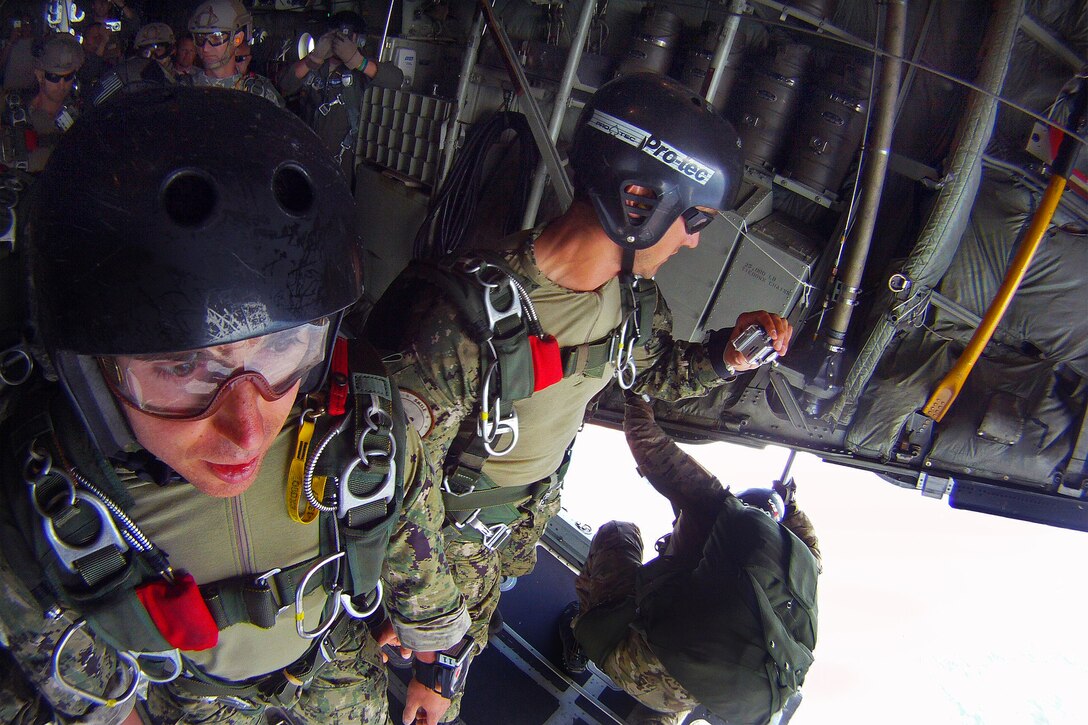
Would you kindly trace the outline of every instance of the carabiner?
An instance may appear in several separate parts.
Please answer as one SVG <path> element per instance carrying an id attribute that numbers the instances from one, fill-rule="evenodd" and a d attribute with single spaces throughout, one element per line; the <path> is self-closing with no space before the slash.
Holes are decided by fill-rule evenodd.
<path id="1" fill-rule="evenodd" d="M 90 702 L 112 708 L 128 700 L 136 693 L 142 674 L 137 661 L 130 653 L 123 651 L 116 651 L 118 658 L 130 668 L 129 683 L 121 694 L 111 697 L 91 693 L 64 679 L 60 672 L 60 659 L 62 651 L 72 636 L 87 624 L 85 619 L 80 619 L 67 628 L 54 649 L 51 661 L 51 675 L 56 683 L 64 690 Z M 118 667 L 118 672 L 122 672 L 122 668 Z"/>
<path id="2" fill-rule="evenodd" d="M 332 611 L 327 619 L 314 630 L 307 631 L 304 626 L 305 612 L 303 606 L 303 600 L 309 580 L 314 573 L 321 570 L 330 563 L 336 562 L 344 556 L 346 552 L 341 551 L 330 555 L 316 563 L 306 571 L 298 585 L 295 598 L 295 616 L 296 630 L 300 637 L 307 639 L 315 639 L 321 636 L 332 626 L 340 612 L 342 605 L 342 601 L 339 595 L 341 588 L 338 584 L 333 587 L 330 594 L 333 604 Z"/>
<path id="3" fill-rule="evenodd" d="M 634 350 L 638 335 L 629 335 L 629 329 L 632 324 L 636 324 L 635 319 L 635 313 L 631 311 L 621 324 L 617 349 L 613 361 L 616 367 L 615 377 L 620 388 L 628 391 L 634 384 L 637 372 L 634 360 Z"/>

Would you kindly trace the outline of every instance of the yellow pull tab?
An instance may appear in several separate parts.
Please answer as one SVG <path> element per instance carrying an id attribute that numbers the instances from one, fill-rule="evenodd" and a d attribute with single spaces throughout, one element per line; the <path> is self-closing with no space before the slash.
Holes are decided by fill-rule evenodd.
<path id="1" fill-rule="evenodd" d="M 290 462 L 288 474 L 288 485 L 286 491 L 286 504 L 288 513 L 293 521 L 305 524 L 311 523 L 317 518 L 319 511 L 303 498 L 303 485 L 306 463 L 315 426 L 316 419 L 305 413 L 300 422 L 294 455 Z M 314 476 L 311 485 L 314 496 L 319 502 L 322 498 L 326 481 L 326 476 Z M 304 507 L 300 513 L 300 505 Z"/>

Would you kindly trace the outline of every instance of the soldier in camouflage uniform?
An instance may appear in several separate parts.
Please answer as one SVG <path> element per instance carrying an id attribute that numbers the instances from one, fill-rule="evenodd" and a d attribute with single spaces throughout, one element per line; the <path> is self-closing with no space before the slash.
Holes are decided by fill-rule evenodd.
<path id="1" fill-rule="evenodd" d="M 634 395 L 628 397 L 623 428 L 640 473 L 671 503 L 677 518 L 672 532 L 658 542 L 659 566 L 693 569 L 703 561 L 708 538 L 728 493 L 719 480 L 683 451 L 658 427 L 650 404 Z M 643 544 L 639 529 L 634 523 L 611 521 L 602 526 L 594 537 L 584 567 L 575 581 L 578 608 L 568 607 L 561 622 L 565 664 L 575 673 L 586 669 L 584 656 L 573 642 L 574 631 L 583 636 L 586 632 L 575 629 L 583 613 L 615 605 L 636 594 L 642 571 L 650 571 L 654 563 L 643 565 Z M 598 662 L 600 669 L 642 705 L 628 721 L 640 725 L 678 725 L 699 702 L 667 670 L 638 628 L 631 626 L 605 660 Z M 793 485 L 776 485 L 780 498 L 769 497 L 770 505 L 777 515 L 787 514 L 781 523 L 809 547 L 819 565 L 821 559 L 818 542 L 811 520 L 795 503 Z M 666 597 L 683 597 L 687 593 L 668 586 L 660 592 Z M 747 503 L 751 499 L 743 493 L 739 497 Z M 702 623 L 693 623 L 691 628 L 698 630 Z M 644 600 L 638 599 L 640 606 L 648 606 Z M 653 575 L 662 576 L 660 567 Z"/>
<path id="2" fill-rule="evenodd" d="M 329 30 L 318 39 L 313 50 L 303 58 L 284 68 L 278 79 L 280 89 L 288 98 L 297 93 L 301 96 L 300 114 L 314 130 L 337 160 L 346 178 L 352 181 L 354 174 L 356 141 L 361 122 L 362 101 L 365 90 L 372 82 L 381 87 L 398 89 L 403 81 L 403 72 L 394 64 L 365 57 L 362 49 L 366 39 L 366 24 L 362 17 L 351 11 L 340 11 L 329 19 Z"/>
<path id="3" fill-rule="evenodd" d="M 36 93 L 12 91 L 0 100 L 0 141 L 2 148 L 0 159 L 5 165 L 34 173 L 40 172 L 44 167 L 52 150 L 78 115 L 78 106 L 72 93 L 77 75 L 85 60 L 85 53 L 78 40 L 69 34 L 51 33 L 43 42 L 41 50 L 34 58 L 34 73 L 37 83 Z"/>
<path id="4" fill-rule="evenodd" d="M 586 108 L 576 130 L 571 155 L 577 195 L 570 209 L 543 228 L 504 239 L 499 254 L 528 290 L 528 299 L 545 333 L 555 338 L 567 362 L 564 378 L 513 404 L 521 433 L 511 452 L 486 459 L 478 488 L 507 488 L 519 497 L 505 506 L 484 507 L 477 518 L 487 526 L 509 525 L 510 539 L 496 552 L 472 526 L 447 527 L 446 556 L 468 602 L 473 624 L 471 633 L 482 649 L 488 638 L 488 623 L 498 603 L 500 578 L 529 574 L 536 562 L 535 546 L 546 524 L 558 510 L 564 458 L 582 422 L 587 403 L 617 374 L 618 336 L 630 334 L 622 296 L 631 293 L 630 274 L 649 280 L 674 252 L 698 244 L 699 230 L 732 204 L 741 178 L 742 159 L 735 130 L 696 96 L 670 80 L 646 74 L 619 79 L 602 88 Z M 472 426 L 482 392 L 480 346 L 473 340 L 458 308 L 434 287 L 417 287 L 411 300 L 386 295 L 371 317 L 370 333 L 380 346 L 399 353 L 390 364 L 405 404 L 432 460 L 449 462 L 446 454 L 465 422 Z M 702 395 L 751 365 L 728 343 L 749 324 L 760 324 L 768 331 L 779 354 L 786 353 L 792 329 L 786 320 L 766 312 L 742 313 L 734 330 L 716 332 L 705 346 L 672 340 L 669 311 L 658 295 L 651 294 L 643 312 L 653 312 L 653 330 L 644 334 L 632 360 L 619 360 L 625 378 L 638 368 L 637 389 L 668 400 Z M 662 139 L 673 147 L 669 163 L 645 150 Z M 629 136 L 620 140 L 614 130 L 627 128 Z M 496 445 L 500 450 L 510 443 L 507 434 Z M 395 331 L 391 319 L 404 321 Z"/>
<path id="5" fill-rule="evenodd" d="M 202 62 L 202 67 L 183 77 L 198 87 L 210 87 L 242 90 L 265 98 L 280 107 L 284 107 L 284 100 L 270 80 L 255 73 L 242 74 L 238 71 L 236 56 L 237 49 L 252 38 L 252 16 L 239 0 L 209 0 L 200 4 L 189 19 L 188 29 L 192 34 Z"/>
<path id="6" fill-rule="evenodd" d="M 0 429 L 0 673 L 0 720 L 7 722 L 263 722 L 286 710 L 297 723 L 387 723 L 387 680 L 378 645 L 398 642 L 426 656 L 461 641 L 470 622 L 461 596 L 441 557 L 442 508 L 434 474 L 415 432 L 397 424 L 396 396 L 368 345 L 336 335 L 342 311 L 361 296 L 361 254 L 348 188 L 322 146 L 298 119 L 246 94 L 176 87 L 126 94 L 88 113 L 64 139 L 41 179 L 26 244 L 36 312 L 35 329 L 60 382 L 28 382 Z M 445 705 L 435 693 L 413 692 L 408 705 L 439 713 Z M 371 634 L 365 609 L 380 612 L 383 600 L 390 619 Z M 298 473 L 310 466 L 310 497 Z M 312 448 L 303 437 L 316 416 Z M 194 121 L 160 133 L 182 116 Z M 147 698 L 133 710 L 136 690 Z M 136 653 L 162 652 L 158 661 Z"/>

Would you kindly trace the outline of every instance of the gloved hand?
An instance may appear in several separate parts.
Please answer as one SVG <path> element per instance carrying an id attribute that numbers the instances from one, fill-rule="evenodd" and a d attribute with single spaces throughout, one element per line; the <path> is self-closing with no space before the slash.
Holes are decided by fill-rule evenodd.
<path id="1" fill-rule="evenodd" d="M 337 33 L 332 41 L 332 50 L 336 57 L 348 67 L 353 70 L 357 69 L 362 64 L 364 57 L 355 43 L 348 37 Z"/>
<path id="2" fill-rule="evenodd" d="M 316 41 L 314 49 L 308 54 L 307 58 L 311 58 L 317 62 L 323 62 L 328 59 L 333 52 L 333 41 L 337 34 L 333 31 L 329 31 L 323 35 Z"/>
<path id="3" fill-rule="evenodd" d="M 785 482 L 777 481 L 773 484 L 773 490 L 782 498 L 783 502 L 786 506 L 786 510 L 787 515 L 790 513 L 796 496 L 796 483 L 792 477 Z"/>

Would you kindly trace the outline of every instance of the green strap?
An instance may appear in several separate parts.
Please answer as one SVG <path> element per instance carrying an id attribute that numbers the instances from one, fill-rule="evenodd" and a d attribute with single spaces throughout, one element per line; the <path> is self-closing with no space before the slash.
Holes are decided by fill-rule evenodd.
<path id="1" fill-rule="evenodd" d="M 472 512 L 479 509 L 508 504 L 519 505 L 531 499 L 538 484 L 530 484 L 521 486 L 492 488 L 485 490 L 475 490 L 467 494 L 457 495 L 443 490 L 443 500 L 447 513 L 454 512 Z"/>
<path id="2" fill-rule="evenodd" d="M 297 584 L 305 573 L 322 557 L 318 556 L 301 562 L 264 578 L 252 575 L 234 577 L 199 586 L 202 596 L 219 630 L 240 623 L 248 623 L 266 629 L 273 627 L 281 607 L 293 606 L 297 592 Z M 305 595 L 315 590 L 323 584 L 322 577 L 312 577 L 308 584 Z"/>

